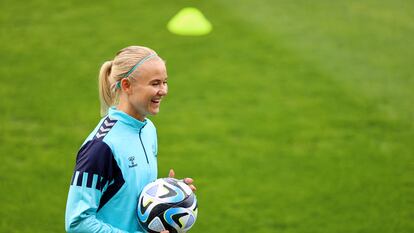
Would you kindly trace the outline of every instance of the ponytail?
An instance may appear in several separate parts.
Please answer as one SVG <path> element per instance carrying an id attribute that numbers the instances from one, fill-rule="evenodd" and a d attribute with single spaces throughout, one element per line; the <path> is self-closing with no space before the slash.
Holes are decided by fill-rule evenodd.
<path id="1" fill-rule="evenodd" d="M 107 112 L 108 108 L 114 104 L 115 92 L 114 94 L 111 90 L 111 84 L 109 79 L 110 77 L 112 66 L 113 61 L 106 61 L 101 67 L 99 75 L 99 91 L 100 103 L 101 107 L 100 108 L 101 116 L 103 116 L 107 114 Z"/>

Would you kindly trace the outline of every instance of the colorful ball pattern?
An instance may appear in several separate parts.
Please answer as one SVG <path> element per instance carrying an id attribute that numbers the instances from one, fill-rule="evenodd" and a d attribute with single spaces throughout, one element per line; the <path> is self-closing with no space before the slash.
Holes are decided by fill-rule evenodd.
<path id="1" fill-rule="evenodd" d="M 144 230 L 151 233 L 167 230 L 171 233 L 188 231 L 194 224 L 197 217 L 198 207 L 196 197 L 189 186 L 182 181 L 172 178 L 160 178 L 153 182 L 146 185 L 139 196 L 137 209 L 138 217 L 138 221 Z"/>

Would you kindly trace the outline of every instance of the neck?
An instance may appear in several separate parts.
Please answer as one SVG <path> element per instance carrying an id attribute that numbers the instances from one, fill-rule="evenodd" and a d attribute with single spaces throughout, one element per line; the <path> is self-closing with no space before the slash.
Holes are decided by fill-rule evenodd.
<path id="1" fill-rule="evenodd" d="M 120 102 L 117 106 L 117 109 L 124 112 L 129 115 L 133 117 L 138 120 L 143 121 L 145 120 L 145 115 L 142 115 L 137 112 L 130 104 L 124 102 Z"/>

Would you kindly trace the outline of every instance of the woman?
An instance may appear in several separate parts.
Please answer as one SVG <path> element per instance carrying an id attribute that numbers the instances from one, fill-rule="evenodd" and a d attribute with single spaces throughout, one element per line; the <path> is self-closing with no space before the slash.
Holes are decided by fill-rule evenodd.
<path id="1" fill-rule="evenodd" d="M 79 151 L 76 160 L 76 164 L 69 191 L 66 209 L 65 222 L 66 232 L 143 232 L 136 219 L 136 208 L 137 198 L 144 186 L 157 178 L 157 139 L 156 130 L 153 124 L 146 116 L 158 114 L 162 99 L 167 95 L 167 74 L 164 61 L 151 49 L 139 46 L 130 46 L 119 51 L 113 61 L 106 61 L 101 68 L 99 78 L 99 89 L 101 104 L 101 114 L 105 115 L 85 141 Z M 185 182 L 195 191 L 191 178 L 185 178 Z M 169 176 L 174 177 L 174 171 L 170 170 Z"/>

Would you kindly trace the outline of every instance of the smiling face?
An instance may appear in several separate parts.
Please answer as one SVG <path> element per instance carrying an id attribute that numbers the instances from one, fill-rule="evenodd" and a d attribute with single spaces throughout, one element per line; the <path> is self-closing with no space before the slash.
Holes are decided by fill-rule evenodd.
<path id="1" fill-rule="evenodd" d="M 147 115 L 154 115 L 159 112 L 160 104 L 163 97 L 167 95 L 168 90 L 167 81 L 167 73 L 165 63 L 158 57 L 154 57 L 143 64 L 135 71 L 131 75 L 132 77 L 128 79 L 124 78 L 121 82 L 122 92 L 118 108 L 119 109 L 140 120 L 143 121 Z"/>

